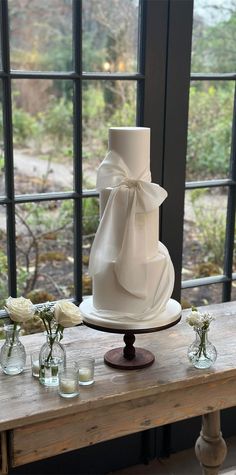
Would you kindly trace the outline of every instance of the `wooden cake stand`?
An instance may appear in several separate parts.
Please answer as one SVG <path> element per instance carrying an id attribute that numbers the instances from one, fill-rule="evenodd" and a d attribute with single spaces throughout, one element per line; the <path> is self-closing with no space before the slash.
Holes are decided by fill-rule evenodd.
<path id="1" fill-rule="evenodd" d="M 142 348 L 134 347 L 135 338 L 135 334 L 149 333 L 163 330 L 173 326 L 179 322 L 181 318 L 181 315 L 178 315 L 175 320 L 168 324 L 160 327 L 151 328 L 147 329 L 120 329 L 110 328 L 85 321 L 84 322 L 85 325 L 92 328 L 97 330 L 106 332 L 124 334 L 124 340 L 125 346 L 112 349 L 105 353 L 104 358 L 104 362 L 108 365 L 115 368 L 120 369 L 125 369 L 129 370 L 140 369 L 152 365 L 155 359 L 155 357 L 152 352 Z"/>

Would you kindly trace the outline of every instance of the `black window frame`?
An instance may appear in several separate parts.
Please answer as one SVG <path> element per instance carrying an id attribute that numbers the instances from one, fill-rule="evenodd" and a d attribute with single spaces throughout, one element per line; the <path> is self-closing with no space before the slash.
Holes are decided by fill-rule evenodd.
<path id="1" fill-rule="evenodd" d="M 93 190 L 83 190 L 82 185 L 82 83 L 87 80 L 128 80 L 137 82 L 137 125 L 151 127 L 151 169 L 153 181 L 162 185 L 168 192 L 168 198 L 163 205 L 160 214 L 160 240 L 167 246 L 174 264 L 176 277 L 173 295 L 177 300 L 181 300 L 181 289 L 216 283 L 223 283 L 223 301 L 229 300 L 232 283 L 236 278 L 236 274 L 232 274 L 236 192 L 236 122 L 235 118 L 236 102 L 234 97 L 234 119 L 232 137 L 231 164 L 231 174 L 229 179 L 185 183 L 188 117 L 188 106 L 190 82 L 198 80 L 236 80 L 236 74 L 190 74 L 192 25 L 193 17 L 193 0 L 140 0 L 139 31 L 140 35 L 138 57 L 138 72 L 133 74 L 107 73 L 83 73 L 82 68 L 82 0 L 73 0 L 73 56 L 74 70 L 69 72 L 10 71 L 10 58 L 8 0 L 2 0 L 0 6 L 2 68 L 0 72 L 3 94 L 3 118 L 5 169 L 5 181 L 6 185 L 5 196 L 0 196 L 0 205 L 5 205 L 7 212 L 7 242 L 9 295 L 16 296 L 16 259 L 15 206 L 21 203 L 60 200 L 74 200 L 74 282 L 75 304 L 82 301 L 82 199 L 99 195 Z M 73 144 L 74 189 L 70 192 L 57 192 L 37 194 L 14 195 L 14 169 L 11 92 L 11 80 L 22 79 L 60 79 L 72 81 L 74 85 Z M 225 251 L 225 260 L 224 275 L 181 282 L 183 242 L 184 204 L 185 190 L 204 187 L 215 187 L 226 185 L 229 189 Z"/>
<path id="2" fill-rule="evenodd" d="M 109 73 L 87 73 L 82 71 L 82 0 L 72 0 L 73 10 L 72 14 L 73 28 L 73 71 L 63 72 L 18 71 L 10 69 L 10 41 L 8 0 L 2 0 L 0 6 L 1 45 L 2 59 L 2 71 L 0 71 L 0 78 L 2 82 L 3 110 L 3 133 L 5 168 L 5 196 L 0 196 L 0 205 L 6 205 L 7 225 L 7 244 L 9 295 L 17 297 L 17 273 L 16 250 L 15 208 L 17 204 L 59 200 L 74 200 L 74 214 L 73 218 L 74 230 L 74 302 L 79 304 L 82 300 L 82 225 L 83 199 L 90 197 L 97 197 L 98 193 L 94 190 L 83 190 L 82 181 L 83 170 L 82 157 L 82 83 L 87 80 L 122 80 L 135 81 L 137 85 L 137 124 L 140 125 L 142 121 L 143 97 L 143 88 L 144 76 L 143 71 L 144 42 L 145 28 L 144 24 L 145 18 L 145 0 L 140 0 L 139 11 L 139 32 L 143 42 L 139 37 L 138 64 L 139 72 L 131 74 Z M 14 164 L 11 83 L 15 79 L 49 79 L 68 80 L 73 82 L 73 155 L 74 189 L 70 192 L 52 192 L 48 193 L 16 195 L 14 189 Z M 0 311 L 1 316 L 4 312 Z"/>

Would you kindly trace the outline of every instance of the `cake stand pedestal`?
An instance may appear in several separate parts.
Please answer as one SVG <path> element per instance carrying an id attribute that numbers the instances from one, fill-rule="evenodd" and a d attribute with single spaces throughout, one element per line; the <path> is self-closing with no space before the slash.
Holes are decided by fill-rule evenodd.
<path id="1" fill-rule="evenodd" d="M 158 327 L 146 329 L 120 329 L 110 328 L 99 325 L 85 321 L 84 322 L 85 325 L 92 328 L 97 330 L 106 332 L 124 334 L 124 340 L 125 346 L 112 349 L 105 353 L 104 358 L 104 362 L 108 365 L 115 368 L 120 369 L 125 369 L 129 370 L 140 369 L 152 365 L 155 359 L 154 354 L 148 350 L 138 347 L 134 347 L 135 338 L 135 334 L 148 333 L 159 331 L 163 330 L 172 326 L 176 324 L 180 321 L 181 317 L 179 314 L 176 318 L 176 320 L 166 325 Z"/>

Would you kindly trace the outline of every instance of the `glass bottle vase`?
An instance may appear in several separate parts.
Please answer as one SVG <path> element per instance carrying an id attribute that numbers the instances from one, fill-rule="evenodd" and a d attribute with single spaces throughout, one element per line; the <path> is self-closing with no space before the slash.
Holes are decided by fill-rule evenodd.
<path id="1" fill-rule="evenodd" d="M 10 375 L 16 375 L 21 373 L 24 369 L 26 361 L 26 352 L 24 346 L 19 339 L 20 325 L 9 324 L 4 327 L 6 340 L 1 348 L 0 355 L 0 363 L 5 374 Z"/>
<path id="2" fill-rule="evenodd" d="M 208 337 L 208 333 L 209 329 L 194 328 L 195 332 L 195 341 L 189 346 L 187 354 L 189 359 L 195 368 L 204 369 L 208 368 L 213 365 L 216 360 L 217 356 L 217 351 L 214 345 L 209 341 Z"/>
<path id="3" fill-rule="evenodd" d="M 41 348 L 39 355 L 39 380 L 42 385 L 50 387 L 51 386 L 58 386 L 59 383 L 58 374 L 61 366 L 65 367 L 66 359 L 66 355 L 65 350 L 63 346 L 59 341 L 59 334 L 53 333 L 50 335 L 46 333 L 46 341 Z"/>

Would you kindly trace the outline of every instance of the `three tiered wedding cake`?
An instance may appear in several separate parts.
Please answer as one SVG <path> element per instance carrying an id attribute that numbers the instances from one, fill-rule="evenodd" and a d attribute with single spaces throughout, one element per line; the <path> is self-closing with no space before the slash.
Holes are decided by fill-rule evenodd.
<path id="1" fill-rule="evenodd" d="M 150 129 L 139 127 L 121 127 L 109 129 L 109 151 L 98 169 L 97 182 L 97 189 L 100 193 L 100 200 L 101 220 L 93 244 L 90 255 L 89 272 L 93 279 L 93 296 L 85 299 L 79 306 L 85 323 L 116 329 L 144 329 L 164 327 L 176 321 L 181 311 L 180 304 L 171 298 L 174 282 L 174 269 L 167 249 L 159 240 L 159 207 L 167 196 L 167 192 L 157 184 L 151 183 L 150 166 Z"/>

